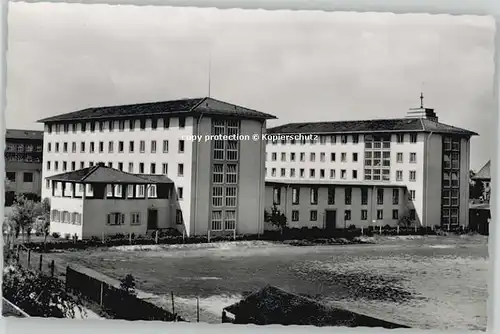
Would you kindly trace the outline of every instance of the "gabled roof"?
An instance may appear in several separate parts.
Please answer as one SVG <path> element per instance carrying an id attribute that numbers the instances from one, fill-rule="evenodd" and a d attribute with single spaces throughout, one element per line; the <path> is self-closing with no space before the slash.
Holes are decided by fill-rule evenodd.
<path id="1" fill-rule="evenodd" d="M 487 179 L 485 180 L 491 179 L 491 170 L 490 172 L 491 164 L 491 160 L 489 160 L 479 171 L 473 178 L 473 179 L 477 179 L 482 180 Z"/>
<path id="2" fill-rule="evenodd" d="M 305 297 L 291 293 L 274 286 L 269 285 L 258 291 L 251 294 L 239 302 L 224 308 L 224 310 L 235 315 L 237 324 L 239 319 L 245 321 L 251 321 L 255 324 L 264 325 L 276 324 L 289 325 L 337 326 L 342 326 L 354 327 L 359 326 L 393 328 L 408 328 L 406 326 L 385 321 L 343 309 L 331 307 Z"/>
<path id="3" fill-rule="evenodd" d="M 97 120 L 152 116 L 163 117 L 165 116 L 203 114 L 228 116 L 232 117 L 262 119 L 273 119 L 277 117 L 233 104 L 221 101 L 208 97 L 202 98 L 192 98 L 167 101 L 113 106 L 94 107 L 41 119 L 37 122 L 45 123 L 84 120 Z"/>
<path id="4" fill-rule="evenodd" d="M 169 184 L 174 182 L 164 175 L 152 175 L 132 174 L 108 167 L 100 165 L 95 166 L 51 176 L 46 178 L 48 180 L 65 182 L 88 183 L 113 183 L 118 184 L 122 183 L 137 184 Z"/>
<path id="5" fill-rule="evenodd" d="M 359 133 L 382 132 L 430 132 L 454 134 L 468 136 L 478 135 L 477 133 L 464 129 L 459 128 L 427 119 L 413 118 L 402 118 L 398 119 L 382 119 L 351 121 L 319 122 L 297 123 L 290 123 L 267 129 L 267 133 L 286 134 L 312 134 L 323 133 L 327 134 L 344 133 Z"/>
<path id="6" fill-rule="evenodd" d="M 6 139 L 26 139 L 39 140 L 43 140 L 43 131 L 35 130 L 10 129 L 6 129 L 6 136 L 5 134 Z"/>

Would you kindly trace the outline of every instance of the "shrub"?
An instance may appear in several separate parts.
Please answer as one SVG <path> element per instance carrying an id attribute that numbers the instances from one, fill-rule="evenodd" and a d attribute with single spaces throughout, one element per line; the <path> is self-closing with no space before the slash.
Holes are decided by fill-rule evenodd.
<path id="1" fill-rule="evenodd" d="M 58 239 L 60 237 L 60 233 L 56 232 L 53 232 L 52 235 L 53 238 Z"/>
<path id="2" fill-rule="evenodd" d="M 64 236 L 65 239 L 68 240 L 71 238 L 71 237 L 70 233 L 66 233 Z"/>

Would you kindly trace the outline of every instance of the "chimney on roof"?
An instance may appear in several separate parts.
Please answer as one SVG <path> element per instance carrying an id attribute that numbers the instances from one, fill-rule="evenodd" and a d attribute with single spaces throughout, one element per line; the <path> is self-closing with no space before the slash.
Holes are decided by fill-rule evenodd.
<path id="1" fill-rule="evenodd" d="M 98 161 L 97 166 L 101 167 L 105 167 L 105 163 L 103 162 L 99 162 Z"/>
<path id="2" fill-rule="evenodd" d="M 420 98 L 421 103 L 419 108 L 410 108 L 406 116 L 406 118 L 410 118 L 427 119 L 434 122 L 438 122 L 438 118 L 436 114 L 432 108 L 425 108 L 423 103 L 423 99 L 424 99 L 423 93 L 421 93 Z"/>

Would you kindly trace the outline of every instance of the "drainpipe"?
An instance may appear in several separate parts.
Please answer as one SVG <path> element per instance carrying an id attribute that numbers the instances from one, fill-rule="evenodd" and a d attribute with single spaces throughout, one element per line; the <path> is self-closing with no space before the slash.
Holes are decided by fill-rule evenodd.
<path id="1" fill-rule="evenodd" d="M 264 211 L 263 207 L 262 198 L 266 195 L 261 193 L 264 191 L 265 193 L 265 178 L 264 181 L 264 189 L 262 189 L 262 183 L 263 178 L 262 173 L 262 158 L 263 136 L 265 124 L 264 120 L 261 125 L 260 143 L 261 147 L 260 148 L 261 153 L 259 157 L 259 201 L 258 224 L 258 236 L 262 235 L 261 234 L 261 225 L 263 228 L 263 217 Z M 265 151 L 266 147 L 264 144 L 264 149 Z M 264 232 L 262 229 L 262 233 Z"/>
<path id="2" fill-rule="evenodd" d="M 199 165 L 198 166 L 199 158 L 199 142 L 197 142 L 196 145 L 196 173 L 195 192 L 197 192 L 198 191 L 199 179 L 198 171 Z M 192 232 L 192 234 L 190 230 L 190 235 L 195 235 L 196 227 L 196 215 L 198 207 L 198 203 L 197 196 L 194 196 L 195 204 L 195 208 L 194 213 L 192 219 L 193 222 L 194 220 L 194 227 Z M 203 115 L 202 113 L 198 119 L 197 126 L 197 139 L 200 134 L 200 126 Z M 185 225 L 185 221 L 184 223 L 184 234 L 186 230 Z M 212 177 L 211 175 L 210 178 Z"/>
<path id="3" fill-rule="evenodd" d="M 430 141 L 429 141 L 433 133 L 432 130 L 427 137 L 426 146 L 426 169 L 425 178 L 426 176 L 425 185 L 425 227 L 427 227 L 428 213 L 428 204 L 427 206 L 428 198 L 428 194 L 429 172 L 428 168 L 429 164 L 429 151 Z"/>

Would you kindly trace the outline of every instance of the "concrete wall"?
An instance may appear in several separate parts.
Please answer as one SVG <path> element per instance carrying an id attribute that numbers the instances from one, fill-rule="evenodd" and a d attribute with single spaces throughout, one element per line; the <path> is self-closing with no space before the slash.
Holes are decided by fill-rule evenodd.
<path id="1" fill-rule="evenodd" d="M 236 228 L 238 234 L 254 234 L 263 232 L 263 210 L 262 205 L 265 199 L 264 182 L 265 156 L 265 141 L 261 141 L 265 125 L 260 121 L 253 121 L 247 120 L 241 122 L 241 135 L 248 135 L 251 139 L 254 134 L 260 134 L 260 140 L 244 140 L 240 142 L 240 151 L 238 197 L 237 221 Z"/>
<path id="2" fill-rule="evenodd" d="M 174 227 L 175 222 L 172 222 L 170 217 L 170 200 L 164 199 L 87 199 L 84 201 L 83 224 L 83 237 L 86 238 L 93 236 L 101 237 L 103 233 L 109 235 L 134 233 L 136 235 L 144 235 L 147 230 L 147 225 L 148 209 L 154 209 L 158 210 L 158 228 Z M 125 214 L 125 223 L 122 225 L 107 225 L 107 215 L 114 212 L 119 212 Z M 140 213 L 141 221 L 140 225 L 131 225 L 131 214 L 136 212 Z"/>
<path id="3" fill-rule="evenodd" d="M 426 137 L 426 155 L 424 155 L 424 188 L 423 207 L 422 220 L 423 226 L 430 226 L 441 225 L 441 214 L 442 192 L 442 165 L 443 155 L 442 151 L 443 147 L 442 136 L 439 134 L 434 134 Z"/>

